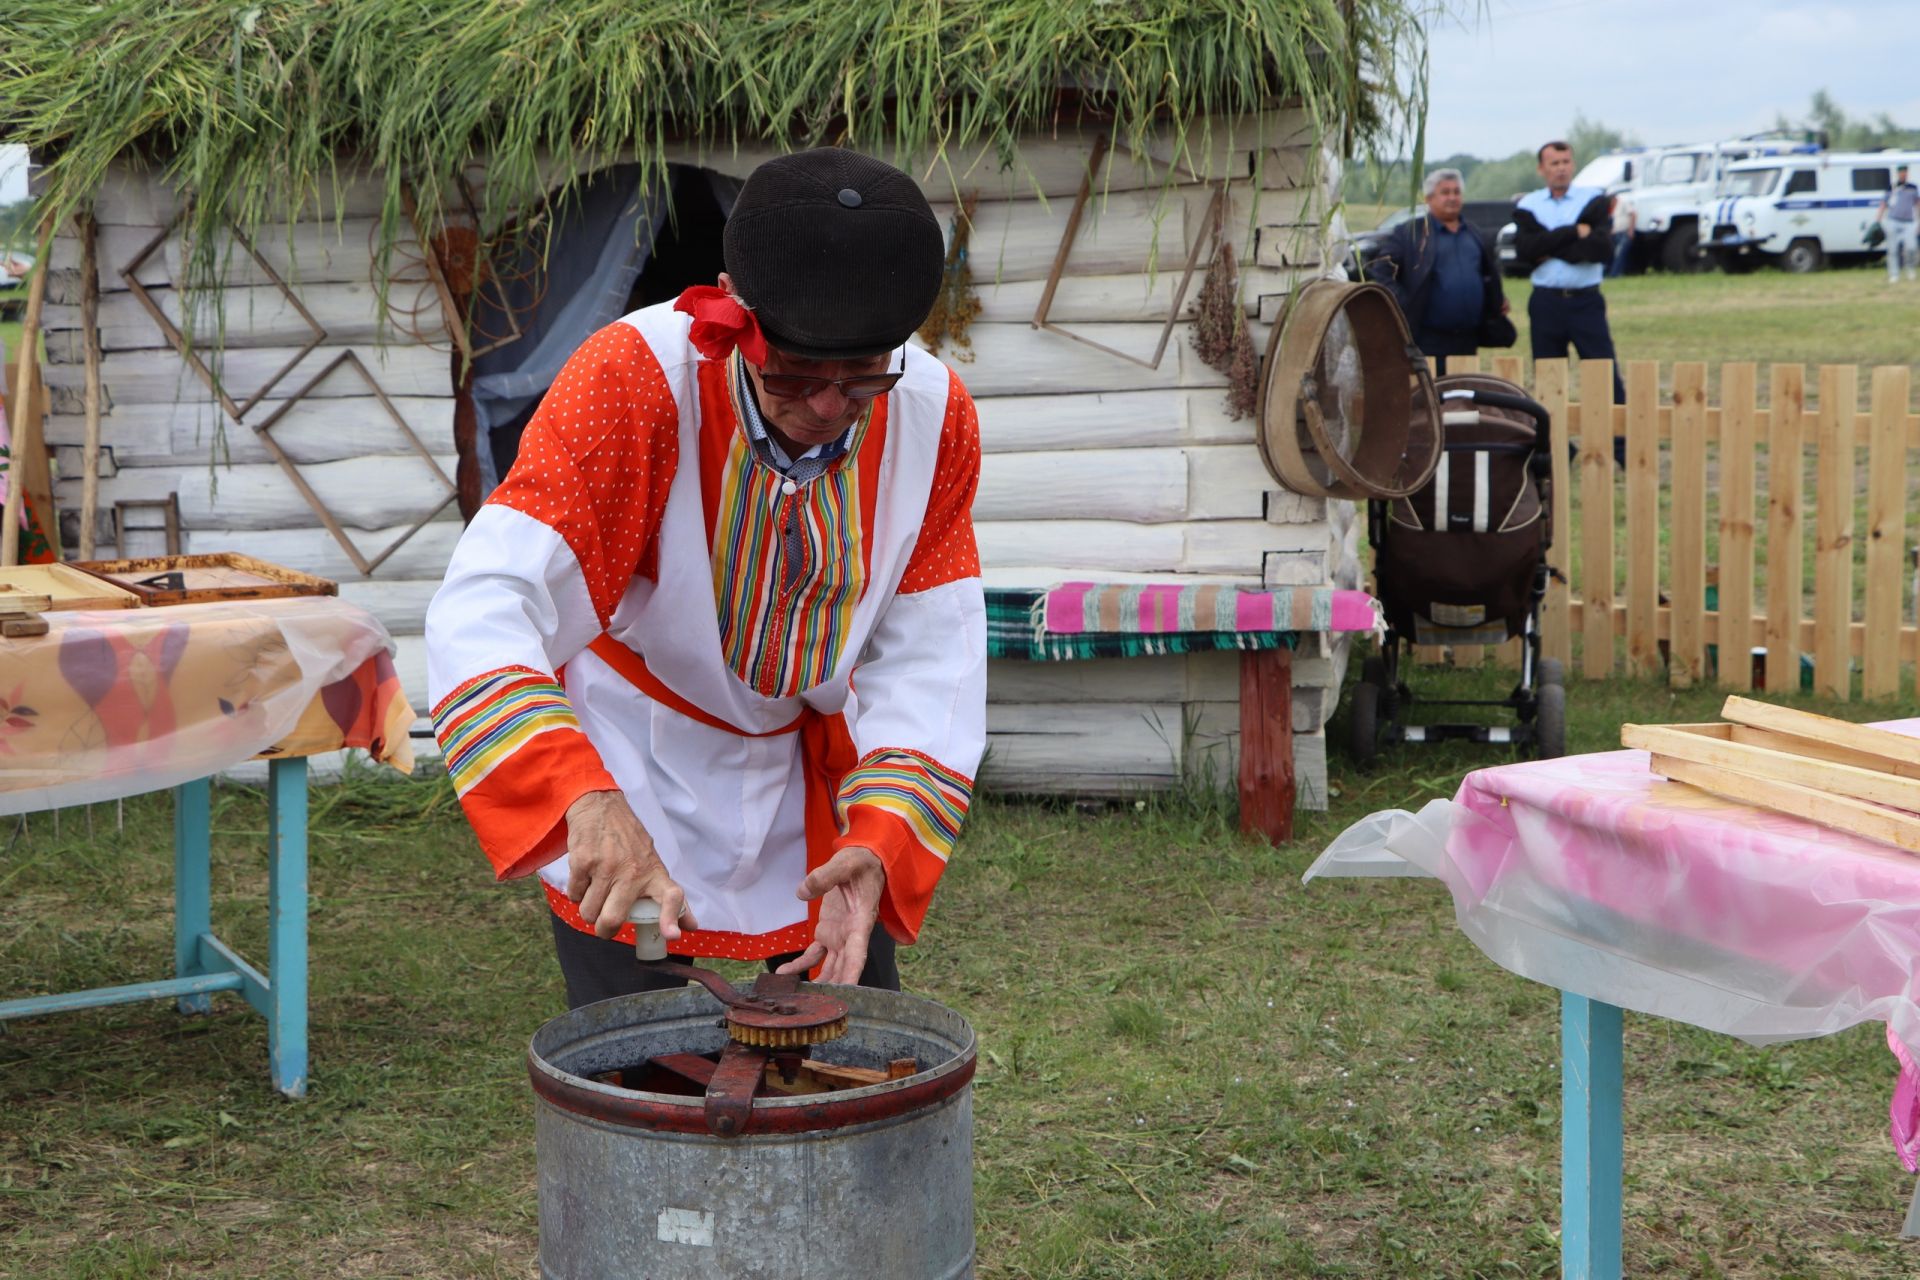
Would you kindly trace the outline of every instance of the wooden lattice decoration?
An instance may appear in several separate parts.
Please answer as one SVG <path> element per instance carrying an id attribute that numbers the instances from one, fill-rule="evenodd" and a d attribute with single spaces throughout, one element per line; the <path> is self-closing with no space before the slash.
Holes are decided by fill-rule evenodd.
<path id="1" fill-rule="evenodd" d="M 354 350 L 344 350 L 282 404 L 272 415 L 253 425 L 253 430 L 362 575 L 370 576 L 375 569 L 431 521 L 458 495 L 458 489 L 408 424 Z M 360 376 L 412 450 L 418 454 L 444 489 L 444 496 L 378 554 L 368 557 L 359 547 L 303 475 L 298 465 L 272 436 L 272 428 L 320 384 L 341 367 L 350 367 Z"/>
<path id="2" fill-rule="evenodd" d="M 244 402 L 236 402 L 215 373 L 206 364 L 179 328 L 169 319 L 137 277 L 138 269 L 173 236 L 179 221 L 177 216 L 120 269 L 121 278 L 176 351 L 218 400 L 229 417 L 238 423 L 312 351 L 327 341 L 328 334 L 245 235 L 229 223 L 226 228 L 313 332 L 309 341 Z"/>
<path id="3" fill-rule="evenodd" d="M 1189 251 L 1185 267 L 1170 304 L 1168 318 L 1160 334 L 1151 359 L 1142 358 L 1095 341 L 1049 320 L 1051 306 L 1079 231 L 1082 216 L 1091 197 L 1094 181 L 1108 147 L 1105 134 L 1096 138 L 1084 178 L 1073 205 L 1033 319 L 1033 328 L 1052 332 L 1121 359 L 1151 369 L 1157 368 L 1164 356 L 1191 281 L 1208 246 L 1215 241 L 1224 214 L 1225 186 L 1216 187 L 1202 224 Z"/>
<path id="4" fill-rule="evenodd" d="M 337 543 L 363 576 L 368 576 L 457 497 L 457 487 L 409 425 L 355 350 L 343 349 L 263 419 L 248 424 Z M 410 450 L 424 461 L 440 491 L 422 516 L 384 548 L 371 555 L 362 550 L 301 471 L 300 466 L 272 435 L 272 429 L 329 377 L 346 367 L 358 375 L 393 423 Z M 315 350 L 327 341 L 328 333 L 246 236 L 229 224 L 228 231 L 311 330 L 311 337 L 287 362 L 243 401 L 235 398 L 137 278 L 141 268 L 175 232 L 178 217 L 119 269 L 122 278 L 173 348 L 211 392 L 231 420 L 238 423 Z M 170 551 L 178 538 L 178 514 L 174 506 L 167 528 Z M 454 311 L 447 310 L 449 328 L 465 336 Z M 445 285 L 436 268 L 432 273 L 437 283 Z M 426 259 L 437 268 L 430 250 Z"/>

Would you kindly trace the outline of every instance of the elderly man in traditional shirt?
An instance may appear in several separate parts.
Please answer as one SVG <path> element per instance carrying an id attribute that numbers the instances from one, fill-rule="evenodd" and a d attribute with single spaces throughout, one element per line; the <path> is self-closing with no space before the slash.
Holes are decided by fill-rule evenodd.
<path id="1" fill-rule="evenodd" d="M 1520 262 L 1533 264 L 1529 307 L 1533 359 L 1565 359 L 1570 343 L 1581 359 L 1616 359 L 1600 284 L 1611 258 L 1611 212 L 1608 194 L 1600 188 L 1572 186 L 1576 160 L 1569 143 L 1554 140 L 1543 145 L 1537 153 L 1538 171 L 1546 186 L 1524 196 L 1515 207 L 1516 252 Z M 1615 366 L 1614 393 L 1616 402 L 1625 402 L 1624 385 Z"/>
<path id="2" fill-rule="evenodd" d="M 945 252 L 940 224 L 911 177 L 870 156 L 824 147 L 767 161 L 749 176 L 725 226 L 725 274 L 599 330 L 571 358 L 533 416 L 512 469 L 464 533 L 425 620 L 433 717 L 461 803 L 499 877 L 538 876 L 552 911 L 555 948 L 572 1006 L 680 981 L 635 964 L 629 909 L 651 898 L 672 956 L 753 960 L 835 982 L 899 988 L 893 944 L 914 941 L 964 819 L 985 741 L 986 614 L 970 510 L 980 470 L 977 412 L 958 377 L 909 343 L 940 290 Z"/>
<path id="3" fill-rule="evenodd" d="M 1448 357 L 1474 356 L 1481 345 L 1510 346 L 1515 338 L 1511 325 L 1501 321 L 1511 308 L 1505 297 L 1497 260 L 1481 233 L 1462 219 L 1463 183 L 1460 171 L 1446 167 L 1428 173 L 1424 187 L 1428 213 L 1409 219 L 1398 227 L 1368 267 L 1369 278 L 1393 290 L 1421 352 L 1434 358 L 1438 372 L 1446 374 Z"/>

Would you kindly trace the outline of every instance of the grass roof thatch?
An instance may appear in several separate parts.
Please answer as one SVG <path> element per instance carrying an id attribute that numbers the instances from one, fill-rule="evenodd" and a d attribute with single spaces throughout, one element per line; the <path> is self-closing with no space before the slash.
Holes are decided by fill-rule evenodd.
<path id="1" fill-rule="evenodd" d="M 1249 111 L 1276 98 L 1297 99 L 1313 117 L 1371 137 L 1405 119 L 1396 60 L 1415 25 L 1411 0 L 264 0 L 12 0 L 0 8 L 0 138 L 26 143 L 45 164 L 41 210 L 60 219 L 84 206 L 112 161 L 129 151 L 151 155 L 173 185 L 196 196 L 188 229 L 197 245 L 210 245 L 222 217 L 251 232 L 276 208 L 336 181 L 342 157 L 357 157 L 386 181 L 388 233 L 400 226 L 403 185 L 419 193 L 425 215 L 463 162 L 486 156 L 491 210 L 514 211 L 541 194 L 542 173 L 585 171 L 623 155 L 660 164 L 669 138 L 694 136 L 799 146 L 831 141 L 896 156 L 985 141 L 1011 155 L 1020 134 L 1058 121 L 1065 87 L 1109 117 L 1116 142 L 1142 142 L 1148 130 Z"/>

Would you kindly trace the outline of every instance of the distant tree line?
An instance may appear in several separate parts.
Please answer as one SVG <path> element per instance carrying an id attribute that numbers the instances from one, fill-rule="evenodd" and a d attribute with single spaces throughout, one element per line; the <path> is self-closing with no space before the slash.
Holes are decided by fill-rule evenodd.
<path id="1" fill-rule="evenodd" d="M 1850 117 L 1823 88 L 1814 94 L 1806 115 L 1798 121 L 1791 120 L 1783 113 L 1776 118 L 1776 128 L 1791 131 L 1816 130 L 1826 134 L 1830 150 L 1865 151 L 1885 148 L 1898 149 L 1920 149 L 1920 129 L 1899 125 L 1886 112 L 1870 117 Z"/>
<path id="2" fill-rule="evenodd" d="M 1527 149 L 1495 160 L 1462 153 L 1427 160 L 1426 171 L 1449 167 L 1462 171 L 1467 199 L 1500 199 L 1518 195 L 1539 185 L 1535 152 Z M 1349 173 L 1345 187 L 1346 199 L 1360 203 L 1391 204 L 1419 203 L 1422 174 L 1414 174 L 1405 159 L 1383 163 L 1370 163 Z M 1637 145 L 1633 138 L 1577 113 L 1563 137 L 1572 145 L 1581 164 L 1595 155 L 1623 146 Z"/>
<path id="3" fill-rule="evenodd" d="M 1796 121 L 1784 113 L 1776 115 L 1775 129 L 1796 133 L 1815 131 L 1824 134 L 1832 150 L 1920 149 L 1920 128 L 1899 125 L 1885 112 L 1869 117 L 1852 117 L 1824 90 L 1816 92 L 1806 113 Z M 1535 151 L 1528 150 L 1493 159 L 1463 154 L 1427 159 L 1425 169 L 1454 168 L 1462 171 L 1467 199 L 1506 199 L 1539 186 Z M 1405 159 L 1356 165 L 1348 174 L 1345 189 L 1347 199 L 1359 203 L 1394 205 L 1420 202 L 1420 176 Z M 1615 148 L 1641 145 L 1639 139 L 1577 113 L 1562 137 L 1572 145 L 1579 164 Z M 1673 138 L 1674 143 L 1704 141 L 1697 138 Z"/>

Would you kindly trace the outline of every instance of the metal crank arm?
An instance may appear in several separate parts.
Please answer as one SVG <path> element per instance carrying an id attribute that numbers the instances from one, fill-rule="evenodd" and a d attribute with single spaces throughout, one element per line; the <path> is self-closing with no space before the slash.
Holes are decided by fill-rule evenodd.
<path id="1" fill-rule="evenodd" d="M 725 1048 L 707 1086 L 704 1107 L 705 1124 L 711 1133 L 724 1138 L 739 1136 L 750 1124 L 754 1099 L 763 1081 L 768 1058 L 767 1051 L 730 1041 Z"/>
<path id="2" fill-rule="evenodd" d="M 656 961 L 645 963 L 644 967 L 699 984 L 727 1007 L 754 1006 L 759 1003 L 742 994 L 718 974 L 704 968 L 672 961 Z"/>
<path id="3" fill-rule="evenodd" d="M 790 1014 L 796 1011 L 793 1006 L 776 998 L 795 994 L 798 984 L 798 976 L 765 974 L 757 978 L 751 992 L 741 992 L 716 973 L 700 967 L 671 961 L 645 962 L 644 967 L 699 984 L 726 1006 L 733 1009 L 746 1009 L 775 1014 Z"/>

